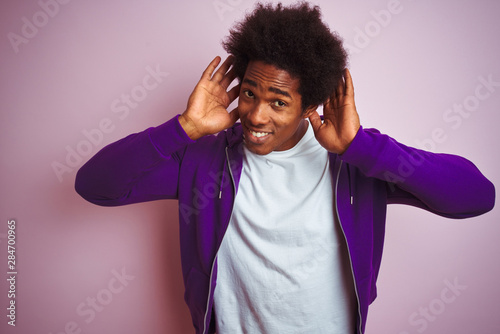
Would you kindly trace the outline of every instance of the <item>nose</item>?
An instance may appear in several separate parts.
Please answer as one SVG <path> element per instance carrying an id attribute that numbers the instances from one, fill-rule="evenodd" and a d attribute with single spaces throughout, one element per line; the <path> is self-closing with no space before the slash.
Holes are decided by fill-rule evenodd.
<path id="1" fill-rule="evenodd" d="M 269 119 L 266 109 L 266 106 L 262 104 L 257 104 L 248 112 L 247 116 L 247 120 L 249 123 L 249 125 L 256 127 L 264 125 L 268 123 Z"/>

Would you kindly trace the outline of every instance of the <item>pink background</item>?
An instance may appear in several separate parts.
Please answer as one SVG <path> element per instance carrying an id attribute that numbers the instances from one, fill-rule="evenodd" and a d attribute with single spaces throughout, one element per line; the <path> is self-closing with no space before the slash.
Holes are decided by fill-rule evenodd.
<path id="1" fill-rule="evenodd" d="M 87 203 L 72 190 L 77 169 L 103 146 L 133 132 L 158 125 L 183 111 L 188 97 L 206 64 L 216 55 L 225 55 L 220 43 L 231 25 L 254 5 L 248 0 L 192 1 L 129 0 L 41 2 L 52 3 L 51 16 L 44 14 L 37 0 L 3 0 L 0 6 L 1 59 L 0 122 L 1 178 L 0 267 L 5 278 L 7 270 L 7 220 L 16 218 L 17 230 L 16 328 L 7 325 L 8 287 L 4 278 L 0 282 L 0 333 L 193 333 L 190 317 L 183 300 L 183 286 L 180 271 L 176 201 L 161 201 L 116 208 L 103 208 Z M 494 0 L 346 1 L 316 1 L 322 8 L 325 21 L 345 38 L 351 52 L 350 66 L 356 90 L 356 102 L 364 127 L 375 127 L 406 144 L 459 154 L 471 159 L 497 186 L 500 180 L 498 143 L 500 136 L 495 123 L 499 121 L 500 87 L 478 88 L 482 98 L 474 98 L 482 77 L 500 83 L 499 2 Z M 499 333 L 500 265 L 499 210 L 463 221 L 448 220 L 411 207 L 390 206 L 385 253 L 379 280 L 379 298 L 372 304 L 367 327 L 367 334 L 460 333 Z M 140 89 L 148 67 L 165 72 L 152 90 Z M 134 93 L 139 102 L 125 114 L 121 95 Z M 91 145 L 84 134 L 107 122 L 105 134 L 95 136 Z M 455 104 L 469 107 L 463 115 L 447 113 Z M 23 29 L 28 38 L 16 46 L 8 39 L 16 34 L 23 39 Z M 129 278 L 123 283 L 117 281 L 114 274 L 123 271 Z M 52 165 L 68 168 L 58 179 Z M 26 21 L 38 23 L 37 32 L 24 27 Z M 71 167 L 66 161 L 69 150 L 83 153 L 70 159 Z M 98 313 L 85 303 L 96 297 Z M 462 286 L 458 291 L 447 290 L 447 282 Z M 112 104 L 123 107 L 119 113 L 113 111 Z"/>

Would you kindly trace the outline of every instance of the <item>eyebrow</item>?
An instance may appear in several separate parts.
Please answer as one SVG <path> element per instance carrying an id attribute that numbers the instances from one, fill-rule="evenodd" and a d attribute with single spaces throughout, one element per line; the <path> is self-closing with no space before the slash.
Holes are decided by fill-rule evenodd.
<path id="1" fill-rule="evenodd" d="M 291 99 L 292 98 L 290 94 L 289 93 L 278 88 L 272 86 L 268 88 L 268 91 L 285 96 Z M 243 83 L 246 83 L 254 87 L 256 87 L 259 85 L 254 81 L 250 79 L 246 78 L 243 81 Z"/>

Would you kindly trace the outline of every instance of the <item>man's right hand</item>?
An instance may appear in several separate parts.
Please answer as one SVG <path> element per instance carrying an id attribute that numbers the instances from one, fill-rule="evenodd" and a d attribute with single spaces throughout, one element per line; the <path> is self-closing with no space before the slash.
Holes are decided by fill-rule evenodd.
<path id="1" fill-rule="evenodd" d="M 179 122 L 189 137 L 194 140 L 206 135 L 214 134 L 224 130 L 230 127 L 237 121 L 239 117 L 237 108 L 230 112 L 227 111 L 228 106 L 239 96 L 240 85 L 235 86 L 231 90 L 227 91 L 228 87 L 236 77 L 236 75 L 233 69 L 229 70 L 234 60 L 231 55 L 227 58 L 217 71 L 215 71 L 221 60 L 218 55 L 207 67 L 198 83 L 189 98 L 186 111 L 179 118 Z"/>

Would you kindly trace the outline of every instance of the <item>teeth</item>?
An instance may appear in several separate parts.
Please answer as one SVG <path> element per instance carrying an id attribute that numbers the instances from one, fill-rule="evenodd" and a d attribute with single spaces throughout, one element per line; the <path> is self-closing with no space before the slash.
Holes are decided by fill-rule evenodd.
<path id="1" fill-rule="evenodd" d="M 261 132 L 255 132 L 250 130 L 250 133 L 254 136 L 258 138 L 262 137 L 268 134 L 269 133 Z"/>

